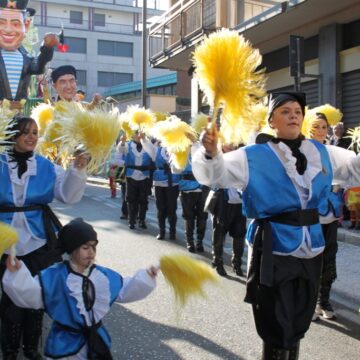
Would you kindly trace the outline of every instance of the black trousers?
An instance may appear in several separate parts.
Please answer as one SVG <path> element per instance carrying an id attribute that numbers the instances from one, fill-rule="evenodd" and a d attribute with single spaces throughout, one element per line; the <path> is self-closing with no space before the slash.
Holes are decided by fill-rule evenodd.
<path id="1" fill-rule="evenodd" d="M 302 259 L 289 256 L 281 256 L 273 255 L 274 271 L 274 285 L 270 287 L 258 284 L 257 291 L 257 303 L 252 305 L 257 332 L 264 342 L 278 348 L 290 349 L 296 346 L 299 340 L 303 338 L 311 323 L 317 300 L 322 262 L 322 253 L 316 257 L 311 259 Z"/>
<path id="2" fill-rule="evenodd" d="M 171 187 L 167 186 L 168 187 L 155 186 L 155 195 L 158 217 L 171 219 L 176 218 L 177 201 L 179 194 L 179 189 L 178 185 L 176 185 Z"/>
<path id="3" fill-rule="evenodd" d="M 36 354 L 41 336 L 42 330 L 43 310 L 24 309 L 16 306 L 6 294 L 5 292 L 2 292 L 0 304 L 1 328 L 1 349 L 3 354 L 3 358 L 10 358 L 18 353 L 20 347 L 21 339 L 25 355 Z M 55 262 L 61 261 L 61 256 L 54 257 L 50 256 L 45 246 L 44 246 L 27 255 L 17 257 L 24 262 L 33 276 L 37 274 L 43 269 Z M 1 279 L 6 268 L 5 262 L 7 255 L 4 255 L 1 260 L 0 270 L 1 272 Z"/>
<path id="4" fill-rule="evenodd" d="M 336 279 L 337 275 L 336 268 L 336 256 L 338 249 L 337 236 L 338 220 L 328 224 L 322 224 L 322 228 L 324 236 L 325 242 L 325 248 L 323 254 L 323 264 L 321 276 L 322 282 L 328 283 L 332 283 Z"/>
<path id="5" fill-rule="evenodd" d="M 210 189 L 206 187 L 200 192 L 189 192 L 181 191 L 182 216 L 186 220 L 205 219 L 206 221 L 208 214 L 204 210 L 205 202 Z"/>

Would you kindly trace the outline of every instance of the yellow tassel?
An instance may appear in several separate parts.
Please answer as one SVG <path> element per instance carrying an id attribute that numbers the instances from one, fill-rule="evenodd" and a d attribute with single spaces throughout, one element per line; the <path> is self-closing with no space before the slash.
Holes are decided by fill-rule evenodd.
<path id="1" fill-rule="evenodd" d="M 154 114 L 156 121 L 157 122 L 166 120 L 170 115 L 169 113 L 161 112 L 157 111 L 155 112 L 154 113 Z"/>
<path id="2" fill-rule="evenodd" d="M 196 115 L 191 119 L 191 125 L 195 130 L 199 135 L 207 126 L 209 121 L 209 115 L 203 114 L 204 113 L 200 113 Z"/>
<path id="3" fill-rule="evenodd" d="M 153 127 L 156 121 L 156 119 L 152 111 L 143 107 L 141 108 L 137 105 L 131 105 L 127 107 L 128 118 L 129 124 L 132 129 L 136 131 L 137 130 L 144 132 Z"/>
<path id="4" fill-rule="evenodd" d="M 176 169 L 184 169 L 186 166 L 188 162 L 190 151 L 191 148 L 189 146 L 186 150 L 182 151 L 174 152 L 170 154 L 171 158 L 171 161 L 174 165 Z"/>
<path id="5" fill-rule="evenodd" d="M 151 132 L 153 136 L 157 139 L 161 141 L 162 145 L 167 148 L 170 153 L 175 152 L 179 152 L 187 150 L 191 145 L 197 138 L 197 135 L 194 129 L 189 125 L 176 116 L 172 114 L 167 120 L 157 123 L 154 127 Z"/>
<path id="6" fill-rule="evenodd" d="M 12 227 L 2 222 L 0 222 L 0 256 L 8 249 L 12 246 L 16 244 L 18 240 L 18 234 L 16 230 Z"/>
<path id="7" fill-rule="evenodd" d="M 13 123 L 13 118 L 16 114 L 18 110 L 11 110 L 10 107 L 10 102 L 6 99 L 4 99 L 1 106 L 0 107 L 0 144 L 1 142 L 0 148 L 0 152 L 4 152 L 6 148 L 6 146 L 10 144 L 11 142 L 11 138 L 15 133 L 8 130 L 11 126 Z"/>
<path id="8" fill-rule="evenodd" d="M 42 103 L 32 109 L 31 116 L 37 123 L 39 128 L 39 132 L 40 136 L 43 136 L 48 125 L 54 118 L 54 108 L 51 104 L 47 103 Z"/>
<path id="9" fill-rule="evenodd" d="M 125 134 L 127 139 L 132 139 L 130 138 L 134 135 L 135 131 L 130 127 L 128 117 L 128 113 L 126 112 L 122 112 L 119 117 L 121 125 L 121 129 Z"/>
<path id="10" fill-rule="evenodd" d="M 100 166 L 104 164 L 110 155 L 112 148 L 118 137 L 121 127 L 118 110 L 106 111 L 96 108 L 90 111 L 88 111 L 83 108 L 77 108 L 79 109 L 71 114 L 68 114 L 62 118 L 62 130 L 61 143 L 58 156 L 65 156 L 72 153 L 75 148 L 80 145 L 84 146 L 85 150 L 90 156 L 90 160 L 86 168 L 90 173 L 98 170 Z"/>
<path id="11" fill-rule="evenodd" d="M 360 149 L 360 126 L 358 127 L 353 128 L 355 129 L 348 129 L 345 137 L 349 138 L 350 137 L 352 141 L 352 142 L 349 148 L 352 149 L 356 150 Z"/>
<path id="12" fill-rule="evenodd" d="M 203 287 L 206 282 L 219 283 L 219 278 L 216 272 L 208 264 L 185 255 L 163 255 L 160 260 L 160 267 L 165 279 L 173 289 L 177 301 L 183 306 L 185 306 L 190 296 L 201 296 L 205 297 Z"/>
<path id="13" fill-rule="evenodd" d="M 256 71 L 257 67 L 261 64 L 262 59 L 258 50 L 252 48 L 251 44 L 235 31 L 227 29 L 223 29 L 209 35 L 207 39 L 195 49 L 193 56 L 193 61 L 195 68 L 195 74 L 199 81 L 199 86 L 204 92 L 210 105 L 214 108 L 214 115 L 216 115 L 217 110 L 220 106 L 224 106 L 224 111 L 228 114 L 232 114 L 231 119 L 238 119 L 247 118 L 249 108 L 257 99 L 265 96 L 265 80 L 264 71 Z M 231 125 L 236 126 L 233 122 Z"/>

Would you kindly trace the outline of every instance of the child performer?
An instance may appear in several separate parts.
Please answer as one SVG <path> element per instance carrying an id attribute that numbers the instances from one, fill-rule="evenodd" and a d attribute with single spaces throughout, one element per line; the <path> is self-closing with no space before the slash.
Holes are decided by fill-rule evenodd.
<path id="1" fill-rule="evenodd" d="M 146 270 L 139 270 L 134 277 L 124 278 L 118 273 L 110 269 L 95 264 L 96 249 L 98 242 L 97 234 L 92 226 L 79 218 L 73 220 L 62 228 L 59 233 L 59 241 L 64 251 L 70 255 L 70 259 L 56 264 L 41 271 L 38 276 L 32 277 L 25 264 L 16 259 L 13 263 L 11 256 L 7 257 L 7 269 L 3 278 L 3 289 L 18 307 L 38 309 L 44 309 L 52 319 L 53 323 L 45 345 L 45 356 L 49 359 L 83 360 L 90 359 L 112 359 L 110 351 L 111 339 L 101 321 L 108 312 L 114 302 L 130 302 L 139 300 L 147 296 L 156 286 L 155 278 L 157 274 L 157 268 L 151 267 Z"/>

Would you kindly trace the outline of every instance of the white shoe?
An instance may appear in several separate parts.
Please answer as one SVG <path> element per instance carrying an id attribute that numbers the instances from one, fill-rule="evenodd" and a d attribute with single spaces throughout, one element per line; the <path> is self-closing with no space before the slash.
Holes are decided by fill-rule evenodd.
<path id="1" fill-rule="evenodd" d="M 320 319 L 319 315 L 315 312 L 314 313 L 312 317 L 312 321 L 314 322 L 318 322 Z"/>
<path id="2" fill-rule="evenodd" d="M 324 305 L 317 304 L 315 311 L 316 314 L 320 315 L 325 319 L 331 320 L 336 318 L 336 315 L 330 303 L 322 304 Z"/>

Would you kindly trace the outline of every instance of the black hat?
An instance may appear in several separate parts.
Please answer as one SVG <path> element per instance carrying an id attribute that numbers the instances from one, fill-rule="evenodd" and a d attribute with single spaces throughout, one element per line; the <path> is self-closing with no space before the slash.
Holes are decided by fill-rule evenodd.
<path id="1" fill-rule="evenodd" d="M 0 8 L 4 8 L 18 10 L 22 10 L 22 11 L 27 13 L 29 16 L 33 16 L 35 13 L 35 9 L 29 8 L 27 8 L 27 7 L 29 0 L 0 0 Z"/>
<path id="2" fill-rule="evenodd" d="M 74 67 L 71 65 L 62 65 L 64 66 L 60 66 L 52 71 L 51 76 L 51 78 L 54 84 L 57 81 L 60 76 L 67 75 L 69 74 L 74 75 L 75 79 L 77 78 L 76 71 L 75 67 Z"/>
<path id="3" fill-rule="evenodd" d="M 97 234 L 93 227 L 89 223 L 84 222 L 82 218 L 76 218 L 67 224 L 59 231 L 58 236 L 59 242 L 61 247 L 65 252 L 69 254 L 73 252 L 73 251 L 89 241 L 94 241 L 98 242 L 97 238 Z"/>
<path id="4" fill-rule="evenodd" d="M 303 115 L 305 115 L 306 99 L 306 94 L 302 92 L 274 92 L 269 94 L 268 101 L 268 120 L 270 119 L 274 110 L 287 102 L 292 101 L 298 102 L 301 108 Z"/>

